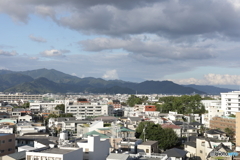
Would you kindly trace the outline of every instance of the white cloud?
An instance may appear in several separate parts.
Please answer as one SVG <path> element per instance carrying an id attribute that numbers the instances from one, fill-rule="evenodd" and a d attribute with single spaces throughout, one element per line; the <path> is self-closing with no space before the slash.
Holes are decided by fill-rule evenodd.
<path id="1" fill-rule="evenodd" d="M 106 71 L 106 72 L 102 77 L 102 78 L 107 79 L 119 79 L 118 75 L 116 70 L 115 69 L 113 70 Z"/>
<path id="2" fill-rule="evenodd" d="M 70 74 L 73 76 L 77 76 L 77 74 L 75 73 Z"/>
<path id="3" fill-rule="evenodd" d="M 205 76 L 201 79 L 192 78 L 186 79 L 168 79 L 170 80 L 176 82 L 174 83 L 183 84 L 188 84 L 205 85 L 240 85 L 240 75 L 231 75 L 227 74 L 223 75 L 219 74 L 206 74 L 208 75 L 203 75 Z"/>
<path id="4" fill-rule="evenodd" d="M 0 57 L 1 55 L 6 56 L 15 56 L 19 54 L 15 51 L 10 51 L 12 52 L 0 50 Z"/>
<path id="5" fill-rule="evenodd" d="M 43 57 L 60 57 L 64 56 L 65 53 L 69 53 L 71 51 L 67 50 L 59 50 L 53 49 L 51 50 L 46 50 L 40 53 Z"/>
<path id="6" fill-rule="evenodd" d="M 36 37 L 33 35 L 29 35 L 29 37 L 32 41 L 45 43 L 46 41 L 47 43 L 46 39 L 45 39 L 41 37 Z"/>

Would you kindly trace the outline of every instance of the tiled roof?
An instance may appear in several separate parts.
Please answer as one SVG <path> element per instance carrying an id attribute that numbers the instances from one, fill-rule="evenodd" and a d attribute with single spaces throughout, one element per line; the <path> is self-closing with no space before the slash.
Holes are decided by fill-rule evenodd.
<path id="1" fill-rule="evenodd" d="M 181 127 L 173 124 L 166 123 L 161 125 L 163 129 L 164 128 L 168 128 L 177 129 L 181 129 Z"/>

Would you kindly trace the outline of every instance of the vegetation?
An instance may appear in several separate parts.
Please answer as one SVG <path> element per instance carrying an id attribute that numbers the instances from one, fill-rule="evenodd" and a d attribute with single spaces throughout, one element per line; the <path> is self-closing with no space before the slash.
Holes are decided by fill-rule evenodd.
<path id="1" fill-rule="evenodd" d="M 192 113 L 197 114 L 201 114 L 205 113 L 205 109 L 204 105 L 200 102 L 202 99 L 200 95 L 194 95 L 192 96 L 184 95 L 180 97 L 172 97 L 174 96 L 164 97 L 160 98 L 159 101 L 162 104 L 157 106 L 157 110 L 163 113 L 167 113 L 170 111 L 175 111 L 179 113 L 180 114 L 188 114 Z"/>
<path id="2" fill-rule="evenodd" d="M 44 119 L 45 123 L 45 125 L 48 125 L 49 119 L 52 118 L 65 117 L 73 117 L 73 114 L 69 113 L 65 113 L 63 114 L 58 115 L 54 114 L 49 114 L 47 118 Z"/>
<path id="3" fill-rule="evenodd" d="M 235 133 L 235 131 L 234 130 L 229 128 L 225 128 L 224 131 L 225 132 L 228 137 L 229 135 L 230 140 L 231 139 L 234 137 Z"/>
<path id="4" fill-rule="evenodd" d="M 55 108 L 55 110 L 61 110 L 64 114 L 65 110 L 65 105 L 64 104 L 60 104 L 61 105 L 57 105 Z"/>
<path id="5" fill-rule="evenodd" d="M 132 107 L 136 104 L 139 104 L 146 103 L 146 102 L 148 99 L 148 97 L 146 96 L 141 97 L 141 98 L 134 95 L 132 95 L 128 98 L 127 103 L 128 105 Z"/>
<path id="6" fill-rule="evenodd" d="M 236 115 L 232 114 L 231 114 L 227 117 L 236 117 Z"/>
<path id="7" fill-rule="evenodd" d="M 178 139 L 177 134 L 172 130 L 174 129 L 169 128 L 163 129 L 159 124 L 155 124 L 152 122 L 141 122 L 138 126 L 136 130 L 136 138 L 140 138 L 144 140 L 149 140 L 158 141 L 159 148 L 165 150 L 174 146 L 178 143 Z"/>

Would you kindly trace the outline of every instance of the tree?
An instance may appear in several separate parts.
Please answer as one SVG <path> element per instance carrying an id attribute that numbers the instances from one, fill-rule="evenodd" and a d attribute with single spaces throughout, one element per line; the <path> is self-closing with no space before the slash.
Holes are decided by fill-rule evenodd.
<path id="1" fill-rule="evenodd" d="M 65 105 L 64 104 L 60 104 L 61 105 L 57 105 L 55 108 L 55 110 L 61 110 L 64 114 L 65 110 Z"/>
<path id="2" fill-rule="evenodd" d="M 30 104 L 31 103 L 27 102 L 23 104 L 22 107 L 25 108 L 29 108 Z"/>
<path id="3" fill-rule="evenodd" d="M 229 128 L 225 128 L 224 131 L 225 132 L 228 137 L 229 135 L 230 140 L 231 139 L 233 138 L 235 134 L 234 130 Z"/>
<path id="4" fill-rule="evenodd" d="M 178 140 L 177 134 L 171 129 L 169 128 L 163 129 L 159 124 L 155 124 L 152 122 L 146 121 L 148 122 L 141 122 L 138 126 L 136 130 L 136 138 L 140 138 L 144 140 L 145 142 L 146 138 L 148 140 L 158 141 L 159 147 L 161 149 L 165 150 L 174 146 L 177 144 Z"/>

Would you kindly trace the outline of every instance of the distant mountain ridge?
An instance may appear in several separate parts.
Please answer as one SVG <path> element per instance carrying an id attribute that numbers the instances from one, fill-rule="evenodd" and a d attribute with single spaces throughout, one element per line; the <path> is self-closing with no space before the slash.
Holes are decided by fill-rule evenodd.
<path id="1" fill-rule="evenodd" d="M 120 80 L 106 80 L 99 78 L 95 78 L 91 77 L 81 78 L 74 76 L 52 69 L 37 69 L 39 70 L 20 71 L 20 72 L 5 70 L 0 70 L 0 92 L 21 92 L 36 93 L 40 94 L 45 93 L 62 93 L 73 92 L 77 93 L 79 92 L 98 93 L 117 94 L 115 93 L 126 94 L 132 94 L 136 93 L 143 94 L 154 94 L 152 93 L 161 94 L 190 94 L 194 93 L 199 94 L 203 94 L 216 93 L 216 91 L 222 92 L 228 90 L 211 86 L 210 85 L 208 91 L 205 86 L 190 85 L 185 85 L 185 86 L 174 83 L 170 81 L 145 81 L 140 83 L 128 82 Z M 213 88 L 215 91 L 212 91 Z"/>

